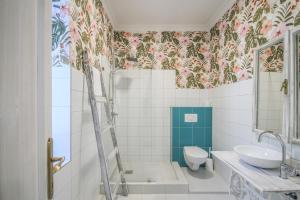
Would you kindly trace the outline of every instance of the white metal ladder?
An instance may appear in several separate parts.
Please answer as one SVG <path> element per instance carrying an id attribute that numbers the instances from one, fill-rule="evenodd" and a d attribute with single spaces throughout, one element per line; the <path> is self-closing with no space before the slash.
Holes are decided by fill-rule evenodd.
<path id="1" fill-rule="evenodd" d="M 105 88 L 103 77 L 101 69 L 99 69 L 100 75 L 100 79 L 102 95 L 102 98 L 96 98 L 94 91 L 93 78 L 92 70 L 88 63 L 88 55 L 86 50 L 84 50 L 83 55 L 83 71 L 85 75 L 87 84 L 88 91 L 88 95 L 91 108 L 94 127 L 97 144 L 99 161 L 100 161 L 101 174 L 101 178 L 103 182 L 104 189 L 106 200 L 113 200 L 117 195 L 120 184 L 122 187 L 122 194 L 127 197 L 128 193 L 128 189 L 124 175 L 124 170 L 122 164 L 118 147 L 117 140 L 115 132 L 115 125 L 113 121 L 109 100 L 106 93 Z M 111 191 L 109 178 L 108 171 L 107 162 L 111 161 L 114 158 L 116 158 L 118 170 L 120 175 L 120 181 L 115 184 L 114 191 Z M 106 158 L 105 156 L 103 142 L 101 135 L 101 133 L 108 132 L 106 131 L 110 131 L 113 145 L 113 150 Z M 108 127 L 101 130 L 99 115 L 97 107 L 97 103 L 104 103 L 105 110 L 108 123 Z"/>

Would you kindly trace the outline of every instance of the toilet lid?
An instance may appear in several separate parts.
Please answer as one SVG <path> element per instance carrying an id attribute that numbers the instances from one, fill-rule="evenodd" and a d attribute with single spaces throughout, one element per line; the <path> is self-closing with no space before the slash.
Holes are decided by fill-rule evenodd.
<path id="1" fill-rule="evenodd" d="M 195 157 L 198 158 L 204 158 L 208 157 L 208 153 L 206 151 L 199 147 L 194 146 L 190 146 L 188 147 L 184 147 L 185 153 L 189 156 Z"/>

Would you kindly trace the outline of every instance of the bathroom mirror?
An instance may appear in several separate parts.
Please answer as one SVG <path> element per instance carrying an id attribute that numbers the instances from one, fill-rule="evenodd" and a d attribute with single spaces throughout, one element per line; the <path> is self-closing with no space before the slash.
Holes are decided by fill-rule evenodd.
<path id="1" fill-rule="evenodd" d="M 255 51 L 255 57 L 254 82 L 254 111 L 253 130 L 257 133 L 268 130 L 278 134 L 287 135 L 288 133 L 288 127 L 285 114 L 288 107 L 287 103 L 289 91 L 288 90 L 288 47 L 288 37 L 280 37 L 262 46 L 258 47 Z"/>
<path id="2" fill-rule="evenodd" d="M 300 128 L 300 115 L 299 117 L 300 111 L 300 90 L 299 92 L 300 86 L 300 34 L 300 28 L 298 28 L 291 32 L 291 79 L 290 83 L 291 87 L 290 88 L 291 96 L 290 101 L 291 99 L 290 108 L 291 113 L 290 118 L 291 116 L 290 124 L 291 132 L 290 137 L 290 141 L 294 143 L 300 144 L 300 132 L 299 134 Z"/>

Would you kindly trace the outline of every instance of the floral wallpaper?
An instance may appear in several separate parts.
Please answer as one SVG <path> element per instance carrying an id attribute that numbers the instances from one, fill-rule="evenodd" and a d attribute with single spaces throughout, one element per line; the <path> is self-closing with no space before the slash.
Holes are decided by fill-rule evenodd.
<path id="1" fill-rule="evenodd" d="M 300 0 L 238 0 L 212 28 L 209 33 L 201 32 L 150 32 L 144 33 L 114 32 L 114 38 L 115 60 L 118 67 L 126 69 L 139 67 L 143 68 L 164 69 L 176 69 L 177 78 L 176 82 L 178 88 L 210 88 L 225 84 L 228 84 L 252 78 L 254 61 L 253 49 L 265 43 L 274 38 L 281 36 L 291 27 L 300 25 Z M 129 62 L 126 57 L 138 57 L 138 63 Z"/>
<path id="2" fill-rule="evenodd" d="M 105 12 L 100 0 L 52 0 L 52 60 L 53 66 L 61 66 L 64 64 L 69 64 L 79 70 L 82 70 L 82 52 L 85 47 L 88 51 L 91 65 L 97 67 L 100 55 L 107 56 L 110 61 L 113 62 L 113 28 Z"/>
<path id="3" fill-rule="evenodd" d="M 192 88 L 209 88 L 208 81 L 210 55 L 209 50 L 209 36 L 207 32 L 148 32 L 143 34 L 139 33 L 119 32 L 114 32 L 115 63 L 117 67 L 125 69 L 130 69 L 138 67 L 145 69 L 163 69 L 167 70 L 171 69 L 175 69 L 177 74 L 176 83 L 178 87 L 185 88 L 185 87 Z M 136 57 L 138 61 L 138 64 L 128 60 L 127 57 Z"/>
<path id="4" fill-rule="evenodd" d="M 253 48 L 257 47 L 265 43 L 271 39 L 281 36 L 291 27 L 300 25 L 300 4 L 299 0 L 239 0 L 210 31 L 210 50 L 212 54 L 211 62 L 210 81 L 214 87 L 219 85 L 231 83 L 252 78 L 253 69 L 254 63 Z"/>
<path id="5" fill-rule="evenodd" d="M 281 43 L 273 45 L 272 46 L 262 50 L 259 54 L 260 72 L 281 72 L 283 71 L 284 61 L 284 45 L 282 41 Z"/>
<path id="6" fill-rule="evenodd" d="M 52 0 L 52 67 L 62 67 L 69 64 L 69 49 L 70 41 L 69 28 L 68 24 L 69 24 L 68 8 L 68 4 L 67 0 Z"/>
<path id="7" fill-rule="evenodd" d="M 85 48 L 88 50 L 90 63 L 91 65 L 96 67 L 99 66 L 99 56 L 102 55 L 107 56 L 112 63 L 113 49 L 112 50 L 113 45 L 113 28 L 105 12 L 100 0 L 69 0 L 69 9 L 70 21 L 69 25 L 71 41 L 70 50 L 70 64 L 79 70 L 83 69 L 81 65 L 82 61 L 82 52 Z"/>
<path id="8" fill-rule="evenodd" d="M 252 78 L 254 61 L 253 56 L 253 48 L 263 44 L 272 39 L 280 36 L 291 27 L 300 25 L 300 0 L 239 0 L 224 15 L 209 32 L 149 32 L 145 33 L 113 32 L 113 28 L 105 12 L 100 0 L 52 0 L 53 4 L 52 21 L 52 58 L 53 66 L 59 67 L 67 63 L 81 71 L 82 49 L 88 48 L 90 64 L 94 66 L 98 66 L 99 55 L 107 56 L 112 63 L 115 56 L 116 67 L 127 69 L 133 68 L 170 69 L 176 69 L 176 83 L 178 88 L 210 88 Z M 138 58 L 138 64 L 128 61 L 127 57 L 134 57 Z"/>

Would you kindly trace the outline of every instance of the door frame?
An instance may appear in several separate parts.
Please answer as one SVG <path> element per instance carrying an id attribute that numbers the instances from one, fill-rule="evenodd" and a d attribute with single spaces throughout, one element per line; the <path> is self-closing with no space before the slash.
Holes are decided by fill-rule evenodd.
<path id="1" fill-rule="evenodd" d="M 38 155 L 38 177 L 38 199 L 43 200 L 48 199 L 47 194 L 47 140 L 51 135 L 51 97 L 51 83 L 51 57 L 52 35 L 52 15 L 51 17 L 52 1 L 50 0 L 38 0 L 37 3 L 37 70 L 37 133 L 38 131 L 37 139 L 38 143 L 37 147 Z"/>

